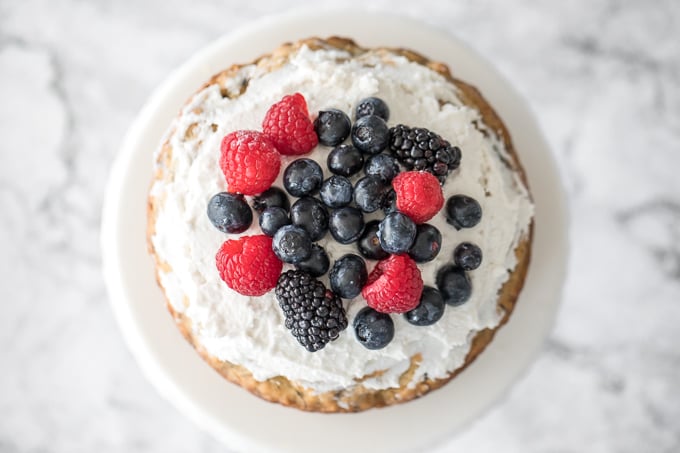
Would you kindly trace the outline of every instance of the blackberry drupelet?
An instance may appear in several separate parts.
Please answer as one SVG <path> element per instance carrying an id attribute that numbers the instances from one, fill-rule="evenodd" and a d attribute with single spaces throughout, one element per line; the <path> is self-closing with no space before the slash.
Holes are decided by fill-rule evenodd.
<path id="1" fill-rule="evenodd" d="M 448 174 L 460 166 L 461 151 L 457 146 L 453 146 L 437 134 L 424 128 L 413 128 L 400 124 L 391 128 L 389 132 L 389 151 L 409 170 L 425 170 L 437 176 L 440 182 L 444 183 Z"/>
<path id="2" fill-rule="evenodd" d="M 338 338 L 340 332 L 346 328 L 348 323 L 345 311 L 341 299 L 307 272 L 296 270 L 290 270 L 280 275 L 275 291 L 277 299 L 285 317 L 285 325 L 302 346 L 311 352 L 319 351 L 329 342 Z"/>

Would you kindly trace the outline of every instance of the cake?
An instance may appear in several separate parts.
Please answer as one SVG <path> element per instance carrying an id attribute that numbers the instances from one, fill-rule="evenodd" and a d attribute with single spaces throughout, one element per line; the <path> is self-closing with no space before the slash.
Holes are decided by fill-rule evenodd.
<path id="1" fill-rule="evenodd" d="M 475 87 L 451 76 L 448 67 L 407 49 L 363 48 L 348 39 L 333 37 L 288 43 L 251 63 L 234 65 L 215 75 L 189 99 L 171 125 L 155 156 L 155 169 L 148 202 L 148 244 L 166 304 L 180 331 L 207 363 L 228 380 L 266 400 L 308 411 L 353 412 L 410 401 L 446 384 L 479 356 L 512 313 L 525 280 L 531 253 L 533 207 L 525 176 L 505 125 Z"/>

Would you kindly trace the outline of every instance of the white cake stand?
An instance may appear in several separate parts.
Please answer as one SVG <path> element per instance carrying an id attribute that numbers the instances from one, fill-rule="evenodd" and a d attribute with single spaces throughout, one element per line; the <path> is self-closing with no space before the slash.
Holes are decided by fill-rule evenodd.
<path id="1" fill-rule="evenodd" d="M 553 158 L 526 104 L 491 65 L 454 37 L 419 22 L 383 14 L 333 10 L 290 14 L 260 20 L 233 32 L 214 42 L 170 75 L 149 100 L 132 125 L 111 172 L 102 224 L 103 267 L 111 302 L 123 335 L 145 375 L 162 395 L 201 428 L 213 434 L 230 448 L 241 451 L 289 451 L 293 452 L 370 450 L 376 453 L 420 450 L 444 441 L 499 399 L 533 359 L 552 326 L 560 297 L 567 257 L 567 220 L 564 195 Z M 513 316 L 484 353 L 467 370 L 443 388 L 411 403 L 357 414 L 310 414 L 265 402 L 223 379 L 207 365 L 181 336 L 165 308 L 163 297 L 155 282 L 152 263 L 145 245 L 146 198 L 152 172 L 152 156 L 165 130 L 186 99 L 212 75 L 233 63 L 247 62 L 287 41 L 313 36 L 327 37 L 333 35 L 353 37 L 360 45 L 407 47 L 450 65 L 455 75 L 477 85 L 507 124 L 527 173 L 536 204 L 536 224 L 532 263 L 524 289 Z"/>

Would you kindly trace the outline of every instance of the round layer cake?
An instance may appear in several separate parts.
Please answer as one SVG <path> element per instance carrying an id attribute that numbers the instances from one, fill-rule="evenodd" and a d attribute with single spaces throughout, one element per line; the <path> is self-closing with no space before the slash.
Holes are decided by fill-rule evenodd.
<path id="1" fill-rule="evenodd" d="M 530 258 L 533 207 L 523 171 L 504 124 L 475 87 L 454 78 L 447 67 L 406 49 L 363 48 L 343 38 L 310 39 L 283 46 L 249 64 L 235 65 L 214 76 L 184 106 L 168 132 L 156 156 L 156 170 L 149 197 L 148 244 L 156 264 L 157 278 L 171 313 L 184 336 L 213 368 L 226 378 L 264 399 L 305 410 L 328 412 L 353 412 L 412 400 L 447 383 L 482 352 L 500 326 L 508 320 L 523 285 Z M 390 251 L 372 260 L 353 238 L 342 241 L 324 230 L 314 238 L 333 268 L 347 253 L 360 258 L 353 261 L 366 267 L 360 294 L 336 288 L 323 268 L 323 275 L 287 271 L 301 267 L 278 250 L 266 250 L 266 262 L 272 255 L 288 262 L 272 266 L 282 275 L 271 285 L 271 276 L 250 278 L 261 283 L 256 296 L 225 278 L 216 255 L 223 245 L 256 236 L 275 249 L 282 239 L 265 237 L 258 221 L 259 209 L 252 209 L 252 221 L 229 233 L 218 230 L 206 213 L 212 196 L 226 192 L 254 207 L 259 202 L 256 194 L 239 195 L 224 163 L 225 141 L 239 131 L 253 131 L 260 138 L 265 116 L 291 94 L 299 97 L 310 115 L 300 123 L 316 121 L 315 130 L 321 136 L 319 113 L 333 108 L 345 113 L 357 125 L 357 105 L 366 98 L 377 98 L 389 107 L 389 115 L 368 111 L 387 119 L 388 143 L 376 150 L 362 151 L 365 162 L 375 153 L 396 158 L 400 173 L 436 175 L 437 190 L 448 204 L 443 207 L 433 200 L 435 212 L 424 222 L 442 234 L 432 247 L 432 256 L 414 261 L 408 250 L 395 250 L 386 245 L 401 232 L 384 225 L 387 213 L 409 212 L 403 199 L 389 203 L 390 190 L 381 191 L 380 209 L 366 208 L 356 198 L 357 188 L 367 169 L 348 175 L 355 197 L 350 206 L 358 208 L 364 223 L 381 222 L 376 245 Z M 334 313 L 344 319 L 315 347 L 303 340 L 287 318 L 293 314 L 280 286 L 311 283 L 324 285 L 319 297 L 340 308 Z M 446 303 L 437 305 L 436 322 L 414 323 L 414 315 L 394 307 L 400 296 L 380 293 L 385 300 L 374 300 L 376 292 L 369 290 L 393 256 L 418 270 L 413 273 L 398 272 L 382 283 L 397 291 L 418 291 L 417 300 L 408 299 L 423 310 L 420 294 L 434 294 Z M 283 175 L 295 160 L 310 159 L 320 164 L 324 179 L 332 177 L 327 157 L 335 147 L 356 145 L 354 132 L 330 144 L 327 136 L 296 155 L 279 149 L 272 187 L 291 189 Z M 417 162 L 397 150 L 408 137 L 398 125 L 432 133 L 436 143 L 460 153 L 445 169 Z M 453 218 L 453 199 L 462 195 L 476 201 L 483 215 L 472 224 L 463 226 Z M 364 331 L 367 310 L 393 327 L 387 338 L 378 331 Z M 472 256 L 474 264 L 455 258 L 463 243 L 482 253 Z M 247 183 L 273 170 L 271 165 L 252 174 L 234 175 Z M 462 278 L 452 283 L 441 276 L 447 269 Z M 252 263 L 235 266 L 230 272 L 251 272 Z M 421 199 L 414 209 L 433 209 Z M 318 187 L 308 195 L 319 201 Z M 263 139 L 276 150 L 276 140 Z M 299 199 L 288 193 L 290 205 Z"/>

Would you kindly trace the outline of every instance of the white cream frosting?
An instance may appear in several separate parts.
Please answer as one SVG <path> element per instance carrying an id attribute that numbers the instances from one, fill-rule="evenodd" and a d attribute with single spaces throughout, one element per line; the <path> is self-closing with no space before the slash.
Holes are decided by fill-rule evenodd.
<path id="1" fill-rule="evenodd" d="M 171 177 L 156 181 L 151 193 L 162 198 L 152 241 L 158 257 L 173 268 L 169 273 L 160 272 L 160 280 L 171 306 L 191 319 L 195 335 L 212 356 L 247 367 L 258 381 L 280 375 L 320 392 L 350 387 L 359 379 L 380 369 L 386 372 L 362 381 L 365 387 L 379 389 L 399 386 L 398 378 L 409 366 L 412 355 L 419 353 L 423 356 L 412 383 L 427 377 L 442 378 L 463 364 L 475 332 L 497 326 L 502 316 L 497 307 L 498 292 L 517 262 L 513 251 L 528 229 L 534 211 L 527 190 L 503 162 L 504 148 L 492 133 L 483 134 L 472 124 L 481 119 L 479 112 L 461 103 L 455 87 L 439 74 L 399 56 L 371 53 L 352 59 L 345 52 L 334 50 L 313 50 L 303 47 L 288 63 L 271 73 L 251 65 L 241 69 L 229 90 L 238 91 L 242 79 L 249 78 L 246 92 L 233 99 L 223 97 L 217 84 L 204 88 L 184 107 L 169 137 L 172 150 Z M 462 149 L 462 163 L 443 186 L 445 199 L 455 194 L 467 194 L 480 202 L 484 217 L 476 227 L 458 231 L 446 223 L 443 210 L 429 222 L 440 230 L 444 238 L 441 252 L 433 262 L 419 265 L 426 285 L 435 286 L 436 270 L 451 260 L 453 250 L 458 243 L 468 241 L 478 244 L 485 254 L 481 267 L 469 273 L 474 288 L 471 299 L 460 307 L 446 307 L 443 318 L 431 327 L 410 326 L 401 315 L 392 315 L 395 325 L 395 337 L 389 345 L 378 351 L 365 349 L 356 339 L 351 324 L 357 312 L 366 305 L 361 296 L 344 302 L 350 326 L 337 339 L 313 354 L 302 348 L 286 328 L 273 290 L 261 297 L 246 297 L 229 289 L 219 276 L 215 266 L 215 255 L 223 241 L 236 236 L 223 234 L 213 227 L 206 214 L 206 203 L 213 194 L 228 189 L 218 163 L 222 136 L 237 129 L 259 129 L 266 110 L 285 95 L 296 92 L 304 94 L 312 116 L 322 108 L 335 107 L 349 113 L 360 99 L 374 95 L 386 100 L 391 110 L 389 125 L 403 124 L 425 127 L 436 132 Z M 329 234 L 321 241 L 332 262 L 346 253 L 358 253 L 355 244 L 339 245 Z M 325 163 L 330 148 L 319 146 L 308 156 L 321 163 L 326 178 L 330 175 Z M 294 158 L 284 157 L 276 186 L 282 187 L 283 168 Z M 255 213 L 253 225 L 243 235 L 261 234 Z M 186 139 L 187 128 L 193 127 L 193 138 Z M 367 259 L 369 273 L 376 262 Z"/>

